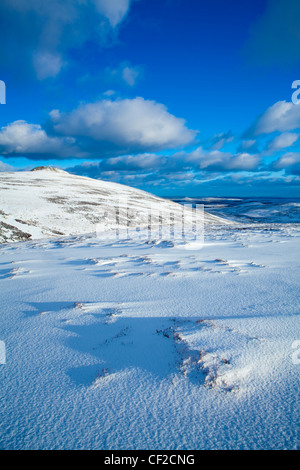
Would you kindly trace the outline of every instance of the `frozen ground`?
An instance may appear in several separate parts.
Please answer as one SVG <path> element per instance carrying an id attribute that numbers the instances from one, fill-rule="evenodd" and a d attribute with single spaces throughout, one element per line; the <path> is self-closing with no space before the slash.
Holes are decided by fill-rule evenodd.
<path id="1" fill-rule="evenodd" d="M 7 359 L 0 367 L 0 447 L 7 449 L 299 449 L 299 366 L 293 343 L 299 339 L 299 225 L 286 225 L 206 226 L 205 245 L 201 250 L 194 244 L 155 243 L 139 241 L 102 241 L 92 236 L 82 236 L 4 244 L 0 249 L 1 340 L 5 342 Z"/>

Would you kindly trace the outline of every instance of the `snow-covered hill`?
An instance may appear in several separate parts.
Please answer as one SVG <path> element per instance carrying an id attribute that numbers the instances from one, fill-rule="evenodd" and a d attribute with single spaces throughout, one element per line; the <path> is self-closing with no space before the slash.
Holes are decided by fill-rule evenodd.
<path id="1" fill-rule="evenodd" d="M 121 210 L 118 214 L 118 224 L 145 227 L 149 224 L 149 209 L 157 214 L 157 220 L 160 212 L 163 220 L 173 213 L 177 221 L 181 220 L 183 209 L 181 205 L 155 196 L 140 190 L 119 184 L 72 175 L 60 169 L 40 167 L 34 170 L 26 172 L 13 172 L 0 174 L 0 242 L 6 242 L 95 232 L 100 225 L 105 232 L 111 230 L 116 224 L 116 208 L 122 205 Z M 205 213 L 205 223 L 221 224 L 230 223 L 225 220 L 213 215 Z M 186 222 L 191 222 L 193 217 L 191 210 L 185 209 Z"/>

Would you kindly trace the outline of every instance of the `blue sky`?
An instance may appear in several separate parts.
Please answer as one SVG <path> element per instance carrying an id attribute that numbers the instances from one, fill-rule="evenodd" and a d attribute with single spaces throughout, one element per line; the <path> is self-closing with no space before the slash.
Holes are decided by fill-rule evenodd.
<path id="1" fill-rule="evenodd" d="M 2 0 L 0 7 L 0 79 L 6 83 L 6 105 L 0 105 L 0 171 L 28 169 L 38 165 L 55 165 L 77 174 L 127 184 L 165 196 L 300 196 L 300 104 L 296 104 L 300 82 L 292 90 L 292 83 L 300 79 L 300 39 L 299 28 L 300 2 L 296 0 L 209 0 L 54 0 L 47 2 L 40 0 Z"/>

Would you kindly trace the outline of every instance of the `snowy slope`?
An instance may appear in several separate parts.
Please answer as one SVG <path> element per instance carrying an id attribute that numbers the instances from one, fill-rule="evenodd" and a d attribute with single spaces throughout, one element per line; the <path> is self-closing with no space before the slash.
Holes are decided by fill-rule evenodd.
<path id="1" fill-rule="evenodd" d="M 149 209 L 167 214 L 171 211 L 175 214 L 175 218 L 181 219 L 182 209 L 181 205 L 157 197 L 143 191 L 119 184 L 71 175 L 63 170 L 41 167 L 41 169 L 25 172 L 0 173 L 0 241 L 16 241 L 20 240 L 46 238 L 56 236 L 79 234 L 95 232 L 97 224 L 101 224 L 103 231 L 109 231 L 116 223 L 116 214 L 113 209 L 121 203 L 124 210 L 128 202 L 129 213 L 121 217 L 120 223 L 124 225 L 129 223 L 133 226 L 147 226 Z M 205 223 L 223 224 L 228 222 L 216 216 L 206 214 Z"/>
<path id="2" fill-rule="evenodd" d="M 31 172 L 1 174 L 2 240 L 26 238 L 20 231 L 40 240 L 0 244 L 0 348 L 0 449 L 299 449 L 299 385 L 300 371 L 299 270 L 300 224 L 228 224 L 207 214 L 204 245 L 197 245 L 192 237 L 180 242 L 130 239 L 110 240 L 108 234 L 114 223 L 113 209 L 120 198 L 129 200 L 131 215 L 121 223 L 147 223 L 147 209 L 152 203 L 166 212 L 171 208 L 182 217 L 180 206 L 128 187 L 79 177 L 48 169 Z M 95 224 L 102 217 L 105 230 L 103 238 L 95 235 Z"/>
<path id="3" fill-rule="evenodd" d="M 191 245 L 170 246 L 123 241 L 111 243 L 91 236 L 77 236 L 0 245 L 1 339 L 6 345 L 6 363 L 0 366 L 0 449 L 299 449 L 299 381 L 300 373 L 299 300 L 299 226 L 220 226 L 206 231 L 206 243 L 202 250 L 188 249 Z"/>

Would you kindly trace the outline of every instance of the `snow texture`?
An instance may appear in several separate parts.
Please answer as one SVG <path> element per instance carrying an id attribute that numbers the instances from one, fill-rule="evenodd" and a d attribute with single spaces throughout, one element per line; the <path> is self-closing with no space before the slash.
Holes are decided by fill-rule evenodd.
<path id="1" fill-rule="evenodd" d="M 51 191 L 51 177 L 43 170 L 39 172 L 5 175 L 1 180 L 6 186 L 4 200 L 5 223 L 19 228 L 13 217 L 26 221 L 26 232 L 41 239 L 2 244 L 0 251 L 1 339 L 6 347 L 6 362 L 0 365 L 0 448 L 8 449 L 299 449 L 299 361 L 294 361 L 296 352 L 292 346 L 299 338 L 299 226 L 295 224 L 205 224 L 205 246 L 200 250 L 192 239 L 177 243 L 171 240 L 107 240 L 91 235 L 53 236 L 53 229 L 70 234 L 75 220 L 82 220 L 77 212 L 70 213 L 70 221 L 61 226 L 61 221 L 68 208 L 76 208 L 78 200 L 70 198 L 74 177 L 54 172 L 54 180 L 61 183 L 68 202 L 56 202 L 58 222 L 50 221 L 52 204 L 47 199 L 57 198 L 57 186 Z M 90 202 L 105 196 L 92 191 L 126 191 L 126 187 L 79 178 L 75 192 Z M 82 228 L 89 227 L 87 218 L 82 221 Z"/>

